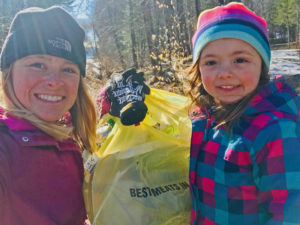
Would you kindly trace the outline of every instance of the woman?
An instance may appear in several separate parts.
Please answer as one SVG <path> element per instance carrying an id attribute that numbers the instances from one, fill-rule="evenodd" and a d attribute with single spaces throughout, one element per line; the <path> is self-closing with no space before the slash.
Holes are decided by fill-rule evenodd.
<path id="1" fill-rule="evenodd" d="M 93 103 L 86 90 L 83 79 L 85 75 L 86 57 L 84 45 L 83 46 L 85 33 L 73 17 L 60 7 L 52 7 L 47 9 L 35 8 L 29 8 L 17 13 L 12 23 L 1 52 L 2 87 L 4 101 L 0 111 L 0 218 L 1 224 L 12 225 L 22 224 L 65 225 L 85 224 L 86 214 L 82 193 L 83 169 L 81 151 L 85 149 L 92 151 L 94 147 L 96 118 Z"/>

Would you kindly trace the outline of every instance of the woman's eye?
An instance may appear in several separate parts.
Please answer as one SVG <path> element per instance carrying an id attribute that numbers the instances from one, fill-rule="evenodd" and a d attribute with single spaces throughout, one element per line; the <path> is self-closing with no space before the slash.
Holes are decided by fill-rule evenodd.
<path id="1" fill-rule="evenodd" d="M 31 64 L 30 65 L 30 66 L 36 68 L 40 69 L 44 69 L 45 67 L 46 66 L 42 63 L 33 63 Z"/>
<path id="2" fill-rule="evenodd" d="M 243 58 L 238 58 L 234 61 L 237 63 L 242 63 L 247 62 L 247 60 Z"/>
<path id="3" fill-rule="evenodd" d="M 70 68 L 64 68 L 63 71 L 69 73 L 76 73 L 76 71 L 74 69 Z"/>

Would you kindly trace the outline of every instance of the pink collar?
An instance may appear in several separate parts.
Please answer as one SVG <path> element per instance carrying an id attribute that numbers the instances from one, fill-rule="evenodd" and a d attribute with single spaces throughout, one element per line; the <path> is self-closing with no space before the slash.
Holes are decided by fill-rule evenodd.
<path id="1" fill-rule="evenodd" d="M 13 116 L 9 115 L 8 114 L 4 115 L 5 113 L 4 109 L 0 107 L 0 120 L 2 120 L 10 130 L 36 130 L 37 128 L 33 125 L 27 121 Z"/>

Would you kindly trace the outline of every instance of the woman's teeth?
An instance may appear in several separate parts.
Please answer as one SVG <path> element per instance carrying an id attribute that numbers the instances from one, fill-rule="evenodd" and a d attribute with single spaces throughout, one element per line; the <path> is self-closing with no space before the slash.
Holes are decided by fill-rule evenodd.
<path id="1" fill-rule="evenodd" d="M 43 100 L 55 102 L 62 100 L 64 98 L 61 96 L 56 96 L 44 95 L 40 94 L 42 95 L 38 95 L 39 98 Z"/>

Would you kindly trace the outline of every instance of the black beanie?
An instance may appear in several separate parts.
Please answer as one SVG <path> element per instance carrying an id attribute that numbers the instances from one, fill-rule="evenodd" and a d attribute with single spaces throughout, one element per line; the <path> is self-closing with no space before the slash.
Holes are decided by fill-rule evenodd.
<path id="1" fill-rule="evenodd" d="M 54 6 L 47 9 L 43 9 L 34 7 L 28 8 L 17 13 L 10 26 L 9 32 L 3 45 L 0 57 L 1 57 L 1 70 L 7 68 L 10 64 L 19 59 L 26 56 L 36 54 L 46 54 L 63 58 L 68 60 L 78 65 L 82 76 L 85 76 L 86 54 L 84 44 L 85 32 L 71 15 L 60 7 Z"/>

